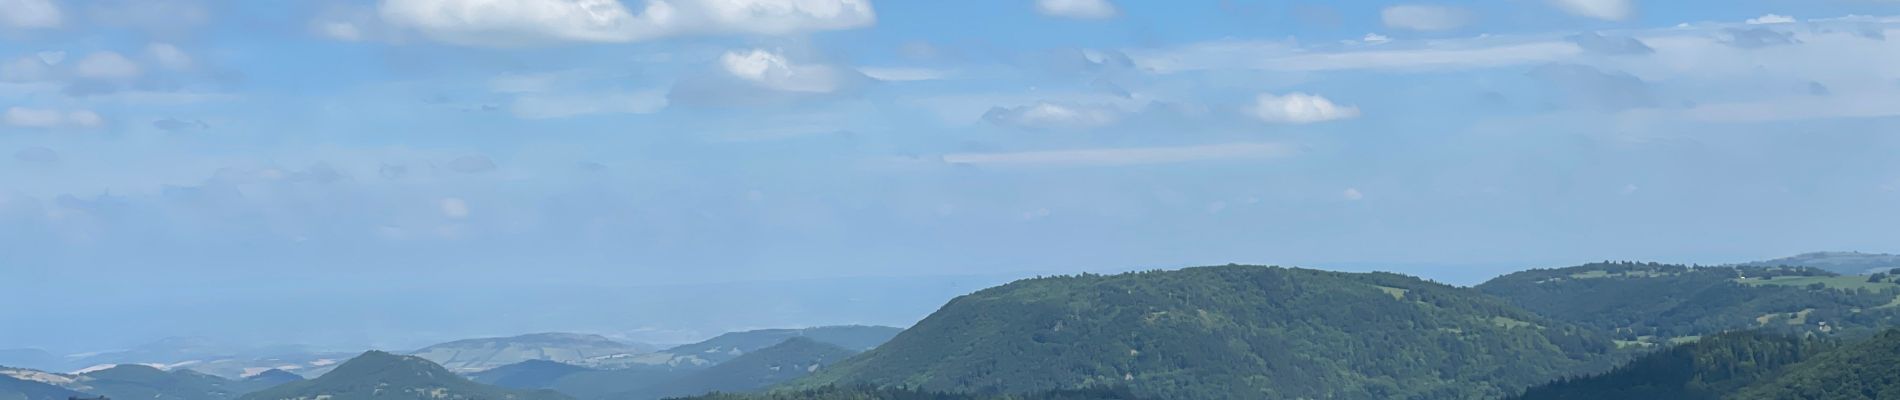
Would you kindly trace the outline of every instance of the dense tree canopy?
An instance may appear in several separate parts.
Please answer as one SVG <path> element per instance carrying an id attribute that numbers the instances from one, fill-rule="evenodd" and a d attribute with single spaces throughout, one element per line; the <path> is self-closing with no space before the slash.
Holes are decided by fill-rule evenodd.
<path id="1" fill-rule="evenodd" d="M 1377 399 L 1498 398 L 1552 378 L 1608 368 L 1618 352 L 1604 335 L 1538 316 L 1478 292 L 1394 274 L 1357 274 L 1258 266 L 1226 266 L 1102 276 L 1090 275 L 1029 279 L 959 297 L 886 345 L 823 370 L 800 382 L 805 387 L 857 383 L 951 391 L 1017 393 L 1125 384 L 1138 393 L 1163 398 L 1226 399 L 1295 398 Z"/>

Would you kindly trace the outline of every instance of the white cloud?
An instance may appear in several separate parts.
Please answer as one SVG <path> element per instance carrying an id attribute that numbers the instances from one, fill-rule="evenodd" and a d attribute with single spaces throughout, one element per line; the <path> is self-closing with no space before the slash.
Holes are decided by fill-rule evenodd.
<path id="1" fill-rule="evenodd" d="M 941 157 L 944 162 L 956 164 L 1006 166 L 1107 166 L 1174 163 L 1198 161 L 1277 158 L 1291 155 L 1296 152 L 1289 146 L 1276 143 L 1231 143 L 1223 144 L 1165 147 L 1085 149 L 999 153 L 970 153 L 948 154 Z"/>
<path id="2" fill-rule="evenodd" d="M 761 49 L 754 49 L 749 51 L 735 51 L 725 53 L 720 59 L 721 66 L 730 75 L 769 89 L 791 92 L 818 93 L 828 93 L 837 90 L 843 83 L 843 77 L 832 67 L 820 65 L 794 64 L 778 52 Z"/>
<path id="3" fill-rule="evenodd" d="M 1376 44 L 1389 42 L 1391 41 L 1390 37 L 1374 33 L 1367 33 L 1362 40 L 1364 43 Z"/>
<path id="4" fill-rule="evenodd" d="M 950 73 L 942 70 L 926 68 L 886 67 L 858 67 L 858 71 L 875 80 L 894 82 L 940 80 L 949 77 Z"/>
<path id="5" fill-rule="evenodd" d="M 1355 188 L 1347 188 L 1342 193 L 1342 198 L 1349 201 L 1358 201 L 1364 199 L 1364 194 L 1359 190 Z"/>
<path id="6" fill-rule="evenodd" d="M 860 28 L 875 23 L 875 15 L 868 0 L 651 0 L 637 13 L 618 0 L 385 0 L 378 11 L 382 19 L 389 24 L 413 29 L 433 39 L 461 45 L 517 45 L 550 42 L 627 42 L 690 34 L 785 34 L 814 31 Z M 319 31 L 334 37 L 360 37 L 360 28 L 319 25 Z"/>
<path id="7" fill-rule="evenodd" d="M 83 110 L 64 111 L 51 109 L 39 109 L 20 107 L 9 107 L 0 117 L 0 122 L 16 127 L 49 129 L 56 128 L 96 128 L 104 125 L 104 119 L 93 111 Z"/>
<path id="8" fill-rule="evenodd" d="M 470 213 L 470 208 L 463 199 L 450 197 L 442 199 L 439 206 L 442 214 L 446 217 L 454 219 L 462 219 L 468 217 Z"/>
<path id="9" fill-rule="evenodd" d="M 1629 17 L 1633 12 L 1633 0 L 1550 0 L 1553 5 L 1566 12 L 1574 15 L 1605 20 L 1623 20 Z"/>
<path id="10" fill-rule="evenodd" d="M 118 53 L 109 51 L 94 52 L 80 60 L 75 67 L 75 72 L 79 77 L 99 79 L 125 79 L 139 76 L 142 72 L 141 68 L 129 59 Z"/>
<path id="11" fill-rule="evenodd" d="M 1787 16 L 1770 13 L 1759 17 L 1746 20 L 1745 23 L 1752 25 L 1775 24 L 1784 24 L 1798 22 L 1794 17 Z"/>
<path id="12" fill-rule="evenodd" d="M 0 10 L 5 10 L 0 15 L 0 25 L 8 28 L 23 29 L 52 28 L 59 27 L 62 23 L 63 16 L 59 7 L 50 0 L 0 0 Z"/>
<path id="13" fill-rule="evenodd" d="M 1274 123 L 1304 124 L 1355 118 L 1361 115 L 1358 107 L 1338 105 L 1323 97 L 1301 93 L 1293 93 L 1285 95 L 1277 95 L 1269 93 L 1259 95 L 1252 109 L 1252 115 L 1264 121 Z"/>
<path id="14" fill-rule="evenodd" d="M 157 61 L 159 65 L 169 69 L 178 70 L 189 69 L 193 64 L 193 58 L 174 45 L 167 43 L 152 43 L 147 46 L 147 52 Z"/>
<path id="15" fill-rule="evenodd" d="M 993 107 L 982 116 L 984 120 L 998 125 L 1038 129 L 1087 129 L 1112 125 L 1120 119 L 1120 111 L 1110 106 L 1070 105 L 1040 102 L 1034 105 L 1011 107 Z"/>
<path id="16" fill-rule="evenodd" d="M 1037 0 L 1035 5 L 1038 12 L 1049 16 L 1080 19 L 1101 19 L 1112 18 L 1119 14 L 1119 9 L 1113 4 L 1106 0 Z"/>
<path id="17" fill-rule="evenodd" d="M 651 90 L 627 93 L 585 94 L 564 95 L 554 94 L 534 94 L 517 97 L 510 107 L 511 113 L 521 118 L 538 119 L 560 118 L 594 114 L 616 113 L 635 114 L 648 114 L 660 111 L 669 104 L 664 90 Z"/>
<path id="18" fill-rule="evenodd" d="M 1415 5 L 1398 5 L 1384 8 L 1381 12 L 1382 21 L 1387 27 L 1419 31 L 1440 31 L 1456 29 L 1464 26 L 1470 23 L 1472 19 L 1471 13 L 1461 8 L 1445 6 Z"/>

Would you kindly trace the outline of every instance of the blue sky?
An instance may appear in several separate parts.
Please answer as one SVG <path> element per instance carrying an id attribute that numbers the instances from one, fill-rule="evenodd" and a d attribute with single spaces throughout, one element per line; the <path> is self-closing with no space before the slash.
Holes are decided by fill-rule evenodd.
<path id="1" fill-rule="evenodd" d="M 648 306 L 655 313 L 592 321 L 580 312 L 528 322 L 452 323 L 497 306 L 523 314 L 563 304 L 561 296 L 512 296 L 515 292 L 632 291 L 706 283 L 879 278 L 987 282 L 1015 276 L 1240 262 L 1401 271 L 1464 284 L 1507 270 L 1613 259 L 1719 264 L 1819 250 L 1900 251 L 1890 240 L 1900 217 L 1900 46 L 1886 39 L 1900 22 L 1900 2 L 1877 0 L 1100 1 L 656 0 L 106 1 L 0 0 L 0 208 L 0 290 L 40 306 L 0 311 L 0 320 L 47 326 L 126 325 L 113 333 L 76 338 L 64 332 L 0 332 L 0 342 L 74 349 L 167 335 L 249 335 L 321 343 L 401 343 L 437 337 L 550 330 L 713 333 L 734 328 L 844 322 L 906 324 L 956 292 L 920 291 L 891 310 L 823 313 L 835 303 L 814 302 L 800 313 L 734 312 L 749 302 Z M 329 314 L 251 326 L 260 314 Z"/>

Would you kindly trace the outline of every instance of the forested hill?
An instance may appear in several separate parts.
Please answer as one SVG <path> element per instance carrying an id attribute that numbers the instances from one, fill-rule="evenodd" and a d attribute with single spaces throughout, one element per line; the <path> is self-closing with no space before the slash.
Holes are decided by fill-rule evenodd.
<path id="1" fill-rule="evenodd" d="M 1613 332 L 1622 345 L 1654 347 L 1730 330 L 1758 330 L 1794 334 L 1865 336 L 1894 325 L 1900 313 L 1900 287 L 1890 275 L 1843 276 L 1819 269 L 1800 267 L 1696 267 L 1650 263 L 1599 263 L 1567 268 L 1530 270 L 1503 276 L 1477 286 L 1478 290 L 1504 299 L 1545 316 L 1605 332 Z"/>
<path id="2" fill-rule="evenodd" d="M 1800 338 L 1754 332 L 1739 332 L 1713 336 L 1648 355 L 1606 374 L 1584 378 L 1562 380 L 1531 389 L 1513 400 L 1598 400 L 1602 399 L 1715 400 L 1727 397 L 1745 387 L 1772 379 L 1785 367 L 1805 360 L 1821 352 L 1835 347 L 1833 341 Z"/>
<path id="3" fill-rule="evenodd" d="M 1732 397 L 1739 400 L 1861 400 L 1900 399 L 1900 330 L 1885 332 L 1871 339 L 1848 345 L 1789 367 L 1774 380 L 1761 382 Z"/>
<path id="4" fill-rule="evenodd" d="M 912 389 L 882 388 L 865 386 L 843 387 L 830 386 L 814 389 L 751 394 L 718 393 L 692 397 L 679 398 L 674 400 L 1148 400 L 1149 398 L 1138 396 L 1124 388 L 1102 389 L 1061 390 L 1021 394 L 1000 394 L 982 395 L 961 393 L 924 391 Z"/>
<path id="5" fill-rule="evenodd" d="M 1223 399 L 1298 398 L 1367 399 L 1501 398 L 1537 383 L 1590 370 L 1607 370 L 1617 354 L 1613 342 L 1601 334 L 1544 318 L 1475 291 L 1388 273 L 1353 274 L 1289 268 L 1232 265 L 1104 276 L 1090 275 L 1029 279 L 959 297 L 883 346 L 825 369 L 794 384 L 798 387 L 862 384 L 967 392 L 1018 393 L 1124 384 L 1138 394 L 1162 398 Z"/>

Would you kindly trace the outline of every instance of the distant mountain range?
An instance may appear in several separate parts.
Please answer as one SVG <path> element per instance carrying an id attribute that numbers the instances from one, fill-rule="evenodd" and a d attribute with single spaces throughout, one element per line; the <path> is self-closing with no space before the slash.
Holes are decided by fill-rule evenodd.
<path id="1" fill-rule="evenodd" d="M 461 340 L 429 346 L 416 351 L 411 354 L 437 363 L 453 371 L 465 373 L 479 371 L 532 360 L 541 360 L 572 364 L 585 362 L 592 359 L 643 354 L 653 352 L 656 348 L 646 344 L 618 342 L 598 335 L 563 333 L 542 333 L 510 337 Z"/>
<path id="2" fill-rule="evenodd" d="M 1392 273 L 1353 273 L 1243 265 L 1027 279 L 957 297 L 908 330 L 874 325 L 740 331 L 661 350 L 593 335 L 556 333 L 462 340 L 427 346 L 408 355 L 379 352 L 346 355 L 289 347 L 230 349 L 197 339 L 171 339 L 127 350 L 60 357 L 33 350 L 0 351 L 0 361 L 34 364 L 79 363 L 74 373 L 0 367 L 0 400 L 48 400 L 101 395 L 120 400 L 346 400 L 379 399 L 478 400 L 654 400 L 665 398 L 804 400 L 869 399 L 1031 400 L 1328 398 L 1333 399 L 1456 399 L 1521 397 L 1525 399 L 1835 399 L 1900 398 L 1900 330 L 1900 275 L 1858 273 L 1881 269 L 1883 254 L 1819 253 L 1757 263 L 1707 267 L 1646 263 L 1610 262 L 1516 272 L 1470 287 L 1456 287 Z"/>
<path id="3" fill-rule="evenodd" d="M 290 383 L 245 395 L 240 399 L 247 400 L 358 400 L 381 399 L 471 400 L 570 400 L 568 396 L 545 390 L 531 391 L 507 389 L 476 383 L 423 358 L 371 351 L 350 360 L 318 378 Z"/>
<path id="4" fill-rule="evenodd" d="M 897 328 L 873 326 L 832 326 L 794 329 L 771 329 L 729 333 L 707 340 L 634 357 L 612 357 L 591 359 L 595 368 L 541 361 L 527 361 L 472 374 L 476 381 L 521 389 L 552 389 L 582 399 L 644 400 L 669 396 L 698 394 L 713 390 L 754 390 L 802 376 L 865 349 L 876 347 L 903 330 Z"/>
<path id="5" fill-rule="evenodd" d="M 166 370 L 140 364 L 123 364 L 74 374 L 65 374 L 17 368 L 0 368 L 0 386 L 13 388 L 12 390 L 0 388 L 0 393 L 15 391 L 31 399 L 51 395 L 61 399 L 72 396 L 88 397 L 103 396 L 119 399 L 154 399 L 229 400 L 250 392 L 301 380 L 300 376 L 274 369 L 243 380 L 231 380 L 186 369 Z"/>
<path id="6" fill-rule="evenodd" d="M 1755 266 L 1762 267 L 1785 266 L 1813 267 L 1845 275 L 1863 275 L 1900 268 L 1900 255 L 1856 252 L 1813 252 L 1782 258 L 1738 264 L 1740 266 Z"/>

